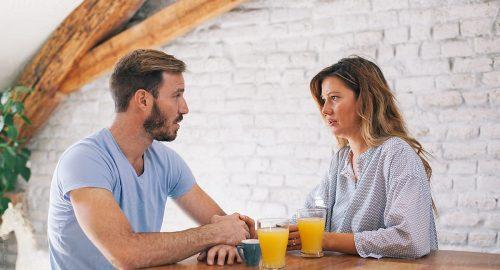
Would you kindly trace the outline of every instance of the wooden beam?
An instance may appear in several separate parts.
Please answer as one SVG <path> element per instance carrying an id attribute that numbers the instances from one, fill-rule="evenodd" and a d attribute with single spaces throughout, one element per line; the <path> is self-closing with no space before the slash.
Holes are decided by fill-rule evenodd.
<path id="1" fill-rule="evenodd" d="M 64 93 L 70 93 L 101 75 L 113 67 L 117 60 L 132 50 L 140 48 L 149 48 L 166 44 L 171 41 L 206 21 L 216 16 L 232 9 L 246 0 L 180 0 L 175 3 L 163 9 L 137 25 L 115 36 L 93 49 L 80 60 L 73 68 L 60 87 L 60 91 Z"/>
<path id="2" fill-rule="evenodd" d="M 64 96 L 58 92 L 59 87 L 76 62 L 109 33 L 126 22 L 143 4 L 144 0 L 86 0 L 75 9 L 62 23 L 45 43 L 38 53 L 20 75 L 17 84 L 32 87 L 35 91 L 23 97 L 25 104 L 26 114 L 32 121 L 32 125 L 27 125 L 18 119 L 15 120 L 20 131 L 20 135 L 25 137 L 29 140 L 33 135 L 45 122 Z"/>

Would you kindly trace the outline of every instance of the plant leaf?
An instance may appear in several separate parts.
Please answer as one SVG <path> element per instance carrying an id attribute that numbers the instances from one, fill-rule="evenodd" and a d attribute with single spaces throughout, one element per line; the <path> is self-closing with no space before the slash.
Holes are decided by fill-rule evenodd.
<path id="1" fill-rule="evenodd" d="M 2 196 L 0 198 L 0 216 L 3 215 L 3 214 L 8 207 L 8 205 L 10 201 L 11 200 Z"/>

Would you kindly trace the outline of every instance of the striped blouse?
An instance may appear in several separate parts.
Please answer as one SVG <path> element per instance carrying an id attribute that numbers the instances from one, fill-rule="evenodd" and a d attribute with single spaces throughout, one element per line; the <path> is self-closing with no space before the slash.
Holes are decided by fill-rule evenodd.
<path id="1" fill-rule="evenodd" d="M 307 197 L 305 207 L 308 208 L 325 206 L 327 210 L 326 230 L 332 232 L 354 233 L 355 245 L 360 257 L 374 257 L 417 258 L 425 255 L 438 248 L 435 224 L 432 208 L 430 186 L 422 163 L 419 157 L 410 145 L 400 138 L 394 137 L 385 141 L 382 145 L 368 149 L 357 158 L 359 180 L 355 180 L 350 159 L 351 149 L 347 146 L 339 150 L 332 158 L 329 170 L 323 180 Z"/>

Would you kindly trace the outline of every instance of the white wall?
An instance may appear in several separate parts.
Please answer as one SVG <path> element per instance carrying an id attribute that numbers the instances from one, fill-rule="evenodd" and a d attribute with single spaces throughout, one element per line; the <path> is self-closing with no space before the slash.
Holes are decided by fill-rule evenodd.
<path id="1" fill-rule="evenodd" d="M 0 44 L 0 90 L 11 85 L 27 63 L 34 55 L 48 37 L 72 10 L 76 8 L 83 0 L 2 0 L 0 3 L 0 33 L 2 36 L 2 41 Z"/>
<path id="2" fill-rule="evenodd" d="M 291 215 L 324 173 L 334 141 L 323 124 L 308 91 L 308 82 L 320 69 L 352 53 L 364 55 L 373 59 L 381 66 L 397 96 L 412 132 L 434 155 L 433 195 L 439 210 L 438 229 L 440 248 L 500 253 L 500 172 L 500 40 L 499 1 L 372 0 L 302 1 L 251 1 L 211 22 L 205 24 L 162 49 L 186 61 L 189 71 L 186 75 L 187 97 L 190 113 L 184 120 L 177 141 L 167 144 L 177 150 L 190 165 L 201 186 L 229 212 L 238 211 L 255 217 Z M 59 156 L 70 144 L 110 123 L 113 113 L 113 105 L 108 92 L 109 77 L 105 76 L 72 95 L 58 108 L 47 125 L 33 141 L 32 180 L 29 186 L 30 214 L 44 244 L 45 238 L 48 193 L 52 172 Z M 165 230 L 176 230 L 193 225 L 170 201 L 167 206 Z"/>

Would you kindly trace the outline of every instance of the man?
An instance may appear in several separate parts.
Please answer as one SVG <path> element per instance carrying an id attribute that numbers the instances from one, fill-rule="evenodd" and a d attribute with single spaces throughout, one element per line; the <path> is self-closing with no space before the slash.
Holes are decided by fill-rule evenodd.
<path id="1" fill-rule="evenodd" d="M 253 221 L 247 217 L 236 214 L 226 216 L 224 212 L 197 184 L 188 166 L 177 153 L 157 141 L 174 141 L 184 114 L 188 114 L 188 107 L 183 96 L 185 64 L 172 56 L 153 50 L 136 50 L 120 60 L 116 66 L 111 78 L 110 87 L 115 104 L 116 116 L 110 128 L 106 128 L 76 143 L 63 153 L 55 170 L 51 186 L 48 226 L 49 250 L 52 269 L 106 269 L 110 268 L 129 269 L 174 263 L 200 252 L 200 258 L 208 256 L 208 263 L 213 263 L 215 255 L 219 256 L 218 264 L 223 264 L 227 254 L 229 264 L 238 257 L 233 249 L 236 244 L 253 234 Z M 179 232 L 160 232 L 167 197 L 171 197 L 193 218 L 203 226 Z"/>

